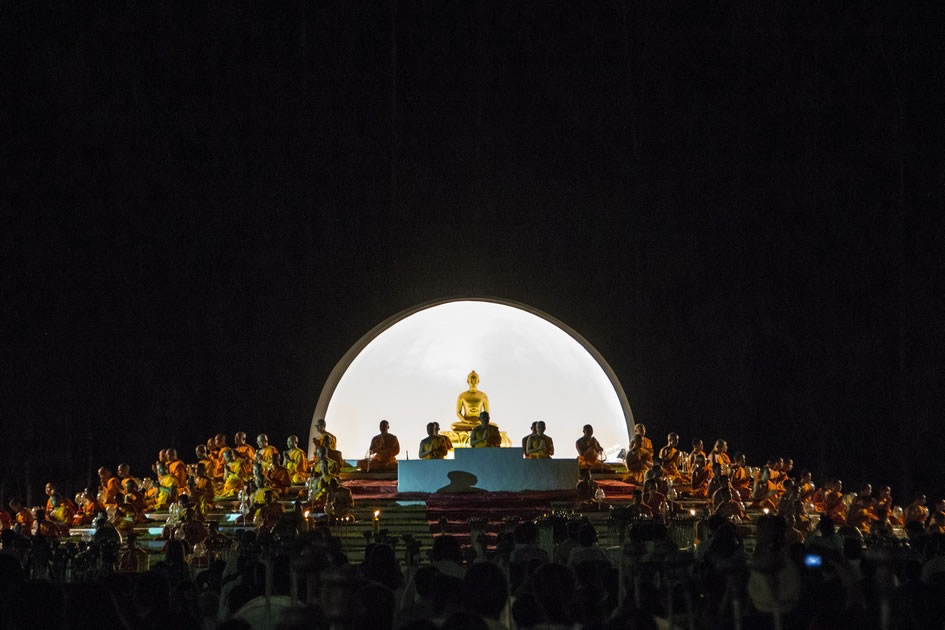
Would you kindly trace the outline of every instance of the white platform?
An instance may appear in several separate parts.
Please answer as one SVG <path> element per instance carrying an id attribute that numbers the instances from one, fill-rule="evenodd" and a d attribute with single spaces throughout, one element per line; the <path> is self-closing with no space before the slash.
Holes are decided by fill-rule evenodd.
<path id="1" fill-rule="evenodd" d="M 398 492 L 434 492 L 556 490 L 574 490 L 579 475 L 577 459 L 524 459 L 521 446 L 504 448 L 465 448 L 455 449 L 455 459 L 433 460 L 399 460 L 398 465 Z"/>

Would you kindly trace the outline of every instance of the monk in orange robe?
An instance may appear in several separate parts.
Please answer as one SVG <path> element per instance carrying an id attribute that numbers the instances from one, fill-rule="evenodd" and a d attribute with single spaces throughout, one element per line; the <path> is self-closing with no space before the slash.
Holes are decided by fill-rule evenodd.
<path id="1" fill-rule="evenodd" d="M 218 494 L 221 498 L 232 499 L 237 497 L 245 485 L 246 479 L 241 460 L 236 455 L 232 449 L 227 448 L 223 450 L 223 456 L 226 467 L 226 473 L 223 486 Z"/>
<path id="2" fill-rule="evenodd" d="M 158 463 L 157 467 L 158 475 L 158 482 L 154 499 L 153 510 L 161 511 L 169 509 L 170 505 L 176 501 L 178 493 L 180 489 L 176 476 L 169 473 L 166 467 L 163 463 Z"/>
<path id="3" fill-rule="evenodd" d="M 100 481 L 99 498 L 100 503 L 104 505 L 114 504 L 116 496 L 121 493 L 121 488 L 119 479 L 115 476 L 109 468 L 103 466 L 98 469 L 98 476 Z"/>
<path id="4" fill-rule="evenodd" d="M 816 488 L 812 480 L 812 476 L 810 472 L 805 470 L 801 474 L 798 484 L 798 495 L 799 499 L 802 504 L 812 503 Z"/>
<path id="5" fill-rule="evenodd" d="M 217 457 L 215 461 L 215 466 L 213 469 L 212 478 L 222 481 L 224 479 L 226 472 L 226 462 L 223 453 L 228 447 L 226 443 L 226 436 L 223 434 L 217 434 L 214 439 Z"/>
<path id="6" fill-rule="evenodd" d="M 703 441 L 700 439 L 694 439 L 692 442 L 692 449 L 687 458 L 687 467 L 690 472 L 693 470 L 695 463 L 697 457 L 701 455 L 705 460 L 707 454 L 704 452 Z"/>
<path id="7" fill-rule="evenodd" d="M 233 448 L 234 453 L 241 462 L 244 468 L 244 472 L 247 477 L 252 475 L 253 462 L 255 462 L 256 452 L 255 448 L 248 444 L 246 440 L 246 436 L 245 432 L 237 432 L 234 437 L 235 445 Z"/>
<path id="8" fill-rule="evenodd" d="M 727 452 L 727 442 L 722 439 L 718 439 L 715 443 L 713 449 L 706 460 L 711 468 L 716 464 L 720 465 L 722 474 L 727 474 L 727 471 L 731 463 L 731 460 Z"/>
<path id="9" fill-rule="evenodd" d="M 847 516 L 847 511 L 846 506 L 843 501 L 842 484 L 841 480 L 834 480 L 832 484 L 825 490 L 824 497 L 824 511 L 825 515 L 838 525 L 844 524 Z"/>
<path id="10" fill-rule="evenodd" d="M 13 519 L 14 525 L 20 525 L 20 535 L 28 536 L 32 536 L 32 527 L 34 520 L 33 516 L 30 510 L 24 507 L 22 501 L 18 498 L 13 498 L 7 503 L 13 515 Z"/>
<path id="11" fill-rule="evenodd" d="M 650 439 L 646 437 L 646 426 L 641 423 L 634 424 L 634 435 L 639 435 L 641 439 L 641 444 L 640 449 L 641 453 L 641 457 L 649 465 L 652 461 L 655 454 L 655 449 Z"/>
<path id="12" fill-rule="evenodd" d="M 298 437 L 294 435 L 290 435 L 287 439 L 287 449 L 284 455 L 284 464 L 289 473 L 292 484 L 303 484 L 309 479 L 309 466 L 307 457 L 305 452 L 298 447 Z"/>
<path id="13" fill-rule="evenodd" d="M 149 521 L 146 515 L 147 509 L 147 502 L 144 494 L 139 487 L 137 480 L 133 477 L 129 477 L 123 482 L 124 508 L 132 517 L 134 524 L 139 524 Z"/>
<path id="14" fill-rule="evenodd" d="M 214 507 L 215 488 L 212 481 L 207 474 L 205 464 L 201 462 L 196 465 L 196 473 L 188 478 L 187 486 L 190 497 L 190 503 L 201 518 L 205 517 Z"/>
<path id="15" fill-rule="evenodd" d="M 676 481 L 684 483 L 689 481 L 688 476 L 683 474 L 680 469 L 683 463 L 683 456 L 678 447 L 679 437 L 677 433 L 672 432 L 667 435 L 667 444 L 659 451 L 659 457 L 662 462 L 663 471 L 666 476 Z"/>
<path id="16" fill-rule="evenodd" d="M 327 458 L 335 463 L 339 471 L 344 468 L 345 464 L 341 453 L 337 448 L 337 438 L 332 434 L 326 430 L 327 424 L 324 419 L 318 419 L 315 424 L 312 440 L 314 447 L 315 456 L 312 463 L 318 463 L 318 451 L 319 447 L 324 447 Z"/>
<path id="17" fill-rule="evenodd" d="M 650 469 L 651 459 L 646 457 L 647 452 L 644 447 L 644 437 L 639 434 L 635 434 L 632 438 L 625 462 L 626 463 L 627 471 L 623 481 L 639 485 L 643 483 L 645 474 Z"/>
<path id="18" fill-rule="evenodd" d="M 904 523 L 908 524 L 912 522 L 919 522 L 924 526 L 929 516 L 929 510 L 926 506 L 926 495 L 920 494 L 904 509 Z"/>
<path id="19" fill-rule="evenodd" d="M 83 501 L 79 509 L 74 514 L 72 525 L 76 527 L 91 525 L 98 514 L 105 512 L 105 508 L 98 502 L 95 492 L 87 487 L 82 494 Z"/>
<path id="20" fill-rule="evenodd" d="M 265 471 L 272 465 L 273 458 L 279 454 L 279 451 L 276 447 L 269 444 L 269 439 L 267 434 L 259 434 L 256 439 L 258 448 L 256 452 L 255 459 L 256 462 L 261 462 Z"/>
<path id="21" fill-rule="evenodd" d="M 65 495 L 59 490 L 58 485 L 53 482 L 48 482 L 45 486 L 45 492 L 47 496 L 47 500 L 45 509 L 48 514 L 53 508 L 50 500 L 52 495 L 58 493 L 60 496 L 60 500 L 68 505 L 73 512 L 78 512 L 78 507 L 74 501 Z"/>
<path id="22" fill-rule="evenodd" d="M 600 470 L 604 469 L 603 458 L 603 454 L 604 450 L 594 435 L 593 425 L 587 424 L 583 426 L 583 436 L 577 440 L 575 444 L 578 455 L 577 460 L 580 469 L 585 469 Z"/>
<path id="23" fill-rule="evenodd" d="M 777 469 L 777 457 L 771 457 L 766 464 L 760 468 L 755 477 L 752 489 L 752 504 L 756 507 L 763 509 L 776 510 L 779 498 L 778 491 L 779 487 L 775 480 Z"/>
<path id="24" fill-rule="evenodd" d="M 708 498 L 708 484 L 711 476 L 709 467 L 703 455 L 697 455 L 693 464 L 691 475 L 691 496 L 695 498 Z"/>
<path id="25" fill-rule="evenodd" d="M 46 519 L 51 527 L 51 531 L 43 533 L 47 535 L 64 536 L 68 536 L 70 527 L 71 527 L 75 513 L 59 494 L 55 493 L 50 498 L 52 502 L 52 510 L 46 514 Z"/>
<path id="26" fill-rule="evenodd" d="M 278 453 L 273 456 L 271 464 L 266 474 L 270 485 L 275 492 L 280 496 L 286 496 L 292 484 L 290 474 L 287 468 L 282 465 L 281 461 L 281 457 Z"/>
<path id="27" fill-rule="evenodd" d="M 752 480 L 746 466 L 746 458 L 743 452 L 736 453 L 730 469 L 730 482 L 738 499 L 742 501 L 750 500 L 752 488 Z"/>
<path id="28" fill-rule="evenodd" d="M 379 424 L 380 433 L 372 438 L 369 450 L 370 458 L 358 461 L 358 469 L 373 472 L 386 472 L 396 470 L 397 466 L 396 456 L 401 452 L 398 438 L 389 432 L 389 424 L 388 420 L 382 420 Z"/>
<path id="29" fill-rule="evenodd" d="M 186 464 L 177 457 L 176 449 L 170 447 L 167 451 L 167 461 L 166 466 L 168 473 L 174 476 L 177 481 L 178 488 L 185 488 L 188 474 Z"/>
<path id="30" fill-rule="evenodd" d="M 13 522 L 8 512 L 4 509 L 0 509 L 0 532 L 12 528 Z"/>

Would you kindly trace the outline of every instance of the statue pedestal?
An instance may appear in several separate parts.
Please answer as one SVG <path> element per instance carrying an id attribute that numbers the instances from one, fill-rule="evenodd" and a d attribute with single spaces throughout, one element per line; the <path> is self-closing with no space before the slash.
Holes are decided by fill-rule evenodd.
<path id="1" fill-rule="evenodd" d="M 574 490 L 579 474 L 576 459 L 524 459 L 521 447 L 503 448 L 463 448 L 455 450 L 455 459 L 433 460 L 400 460 L 398 470 L 398 492 L 446 493 L 487 491 Z"/>

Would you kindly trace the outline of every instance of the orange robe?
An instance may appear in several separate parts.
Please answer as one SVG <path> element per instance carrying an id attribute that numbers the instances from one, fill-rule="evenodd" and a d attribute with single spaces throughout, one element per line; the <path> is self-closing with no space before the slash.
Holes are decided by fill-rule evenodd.
<path id="1" fill-rule="evenodd" d="M 639 485 L 643 483 L 644 477 L 650 467 L 650 463 L 643 458 L 644 453 L 642 448 L 628 453 L 626 460 L 627 473 L 622 481 Z"/>
<path id="2" fill-rule="evenodd" d="M 693 497 L 707 498 L 708 494 L 708 485 L 710 477 L 710 470 L 708 466 L 697 467 L 692 473 L 691 486 L 691 493 Z"/>
<path id="3" fill-rule="evenodd" d="M 253 464 L 256 452 L 255 448 L 248 444 L 244 444 L 244 445 L 233 447 L 233 450 L 237 457 L 241 462 L 244 470 L 244 474 L 248 476 L 252 476 Z"/>
<path id="4" fill-rule="evenodd" d="M 924 525 L 929 517 L 929 510 L 927 507 L 919 505 L 908 505 L 904 513 L 904 518 L 905 524 L 912 522 L 919 522 Z"/>
<path id="5" fill-rule="evenodd" d="M 268 445 L 264 448 L 260 449 L 256 452 L 256 460 L 264 463 L 264 468 L 267 468 L 272 465 L 273 458 L 279 453 L 278 449 L 272 445 Z"/>
<path id="6" fill-rule="evenodd" d="M 267 474 L 272 489 L 280 496 L 284 496 L 291 486 L 291 480 L 289 472 L 284 466 L 277 466 L 273 465 L 269 470 Z"/>
<path id="7" fill-rule="evenodd" d="M 368 459 L 358 461 L 358 469 L 374 472 L 383 472 L 397 469 L 397 463 L 396 457 L 400 450 L 399 439 L 394 435 L 389 433 L 385 434 L 381 433 L 373 437 L 370 446 L 370 452 L 374 454 Z"/>
<path id="8" fill-rule="evenodd" d="M 186 464 L 181 459 L 177 459 L 167 463 L 167 471 L 176 478 L 179 488 L 185 488 L 187 484 L 187 476 L 188 476 Z"/>
<path id="9" fill-rule="evenodd" d="M 105 483 L 104 487 L 100 488 L 99 498 L 102 503 L 107 505 L 116 503 L 116 498 L 122 491 L 120 481 L 117 476 L 112 476 Z"/>
<path id="10" fill-rule="evenodd" d="M 74 513 L 67 503 L 62 503 L 56 507 L 46 515 L 48 523 L 54 527 L 55 535 L 62 536 L 67 536 L 73 521 Z"/>
<path id="11" fill-rule="evenodd" d="M 87 500 L 83 505 L 81 510 L 75 511 L 72 524 L 77 527 L 92 524 L 97 514 L 105 512 L 105 508 L 95 500 Z"/>
<path id="12" fill-rule="evenodd" d="M 601 461 L 600 456 L 603 449 L 596 438 L 592 436 L 590 438 L 582 437 L 576 441 L 576 448 L 579 453 L 577 459 L 579 468 L 584 469 L 592 469 L 601 467 Z"/>
<path id="13" fill-rule="evenodd" d="M 843 501 L 843 495 L 839 492 L 832 490 L 828 490 L 824 495 L 824 511 L 827 517 L 831 519 L 836 525 L 842 525 L 846 520 L 846 507 Z"/>
<path id="14" fill-rule="evenodd" d="M 662 461 L 662 468 L 665 475 L 676 480 L 680 480 L 684 476 L 679 469 L 681 455 L 681 451 L 677 448 L 671 447 L 667 445 L 660 450 L 660 458 Z"/>
<path id="15" fill-rule="evenodd" d="M 209 477 L 203 476 L 196 476 L 193 481 L 193 487 L 191 491 L 193 495 L 191 498 L 197 514 L 202 518 L 214 508 L 213 502 L 215 493 L 213 483 Z"/>
<path id="16" fill-rule="evenodd" d="M 309 476 L 309 466 L 306 454 L 301 448 L 295 448 L 285 452 L 285 468 L 288 470 L 292 484 L 304 484 L 307 480 Z"/>
<path id="17" fill-rule="evenodd" d="M 218 496 L 229 499 L 237 497 L 245 484 L 243 467 L 241 460 L 234 460 L 227 464 L 223 487 Z"/>
<path id="18" fill-rule="evenodd" d="M 312 441 L 315 448 L 312 463 L 315 464 L 318 460 L 317 452 L 319 446 L 324 446 L 327 453 L 327 459 L 331 460 L 338 466 L 339 470 L 346 466 L 341 453 L 337 448 L 337 438 L 329 432 L 325 432 L 321 438 L 313 438 Z"/>
<path id="19" fill-rule="evenodd" d="M 12 528 L 12 520 L 6 510 L 0 508 L 0 531 L 6 530 Z"/>
<path id="20" fill-rule="evenodd" d="M 742 501 L 750 500 L 751 496 L 752 481 L 745 466 L 736 466 L 730 469 L 730 478 L 731 484 L 735 492 Z"/>
<path id="21" fill-rule="evenodd" d="M 32 527 L 34 520 L 31 511 L 25 508 L 21 508 L 15 515 L 15 523 L 21 525 L 21 534 L 28 536 L 32 535 Z"/>
<path id="22" fill-rule="evenodd" d="M 155 501 L 153 507 L 154 510 L 164 510 L 169 508 L 170 504 L 176 500 L 179 488 L 177 477 L 168 472 L 159 479 L 159 488 L 155 496 Z"/>

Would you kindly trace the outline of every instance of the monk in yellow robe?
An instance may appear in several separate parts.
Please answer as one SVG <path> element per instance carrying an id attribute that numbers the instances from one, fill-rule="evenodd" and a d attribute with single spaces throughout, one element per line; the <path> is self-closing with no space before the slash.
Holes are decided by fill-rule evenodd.
<path id="1" fill-rule="evenodd" d="M 60 500 L 69 506 L 71 510 L 75 513 L 79 511 L 77 504 L 71 499 L 60 491 L 59 490 L 58 485 L 53 482 L 48 482 L 45 486 L 45 492 L 47 496 L 46 508 L 45 509 L 48 514 L 53 508 L 51 500 L 51 496 L 58 493 L 60 496 Z"/>
<path id="2" fill-rule="evenodd" d="M 603 462 L 604 454 L 604 450 L 597 439 L 594 435 L 593 425 L 587 424 L 582 428 L 583 436 L 576 441 L 575 446 L 578 454 L 577 458 L 579 469 L 586 469 L 602 471 L 611 468 Z"/>
<path id="3" fill-rule="evenodd" d="M 715 442 L 713 450 L 710 453 L 707 462 L 711 468 L 715 463 L 720 465 L 722 474 L 726 474 L 731 463 L 731 459 L 727 452 L 727 443 L 724 439 L 719 439 Z"/>
<path id="4" fill-rule="evenodd" d="M 325 498 L 328 491 L 331 480 L 337 478 L 338 470 L 338 466 L 333 460 L 328 457 L 327 449 L 321 445 L 316 452 L 316 462 L 312 477 L 307 482 L 309 493 L 309 501 L 314 505 L 321 503 Z"/>
<path id="5" fill-rule="evenodd" d="M 638 485 L 643 483 L 644 477 L 650 467 L 652 459 L 652 451 L 650 451 L 650 457 L 647 457 L 647 452 L 644 447 L 644 437 L 639 434 L 635 434 L 632 439 L 625 461 L 626 465 L 628 471 L 623 480 L 626 482 Z"/>
<path id="6" fill-rule="evenodd" d="M 247 443 L 245 432 L 237 432 L 234 437 L 235 444 L 233 448 L 234 453 L 244 467 L 244 474 L 248 477 L 252 475 L 253 465 L 255 461 L 256 452 L 255 448 Z"/>
<path id="7" fill-rule="evenodd" d="M 225 473 L 224 482 L 218 496 L 227 499 L 233 499 L 237 497 L 245 485 L 246 479 L 244 469 L 242 462 L 236 455 L 232 449 L 226 448 L 223 452 L 223 459 L 225 463 Z"/>
<path id="8" fill-rule="evenodd" d="M 676 481 L 684 483 L 689 481 L 688 475 L 684 475 L 680 469 L 683 463 L 683 456 L 678 447 L 679 437 L 677 433 L 672 432 L 667 435 L 667 444 L 659 450 L 659 457 L 662 462 L 663 471 L 666 476 Z"/>
<path id="9" fill-rule="evenodd" d="M 379 424 L 380 433 L 372 438 L 369 450 L 369 458 L 358 461 L 359 470 L 371 472 L 386 472 L 396 470 L 397 466 L 396 456 L 401 452 L 398 438 L 389 432 L 389 424 L 388 420 L 382 420 Z"/>
<path id="10" fill-rule="evenodd" d="M 98 475 L 100 482 L 99 496 L 99 501 L 104 505 L 114 504 L 116 501 L 115 497 L 122 492 L 119 479 L 115 476 L 109 468 L 103 466 L 98 469 Z"/>
<path id="11" fill-rule="evenodd" d="M 67 503 L 63 500 L 62 496 L 57 493 L 50 497 L 52 501 L 52 510 L 46 514 L 46 519 L 52 527 L 55 536 L 67 536 L 71 527 L 75 513 Z"/>
<path id="12" fill-rule="evenodd" d="M 351 490 L 341 485 L 337 478 L 334 478 L 329 481 L 329 487 L 326 495 L 325 508 L 326 513 L 332 521 L 337 521 L 351 515 L 353 508 L 353 497 Z"/>
<path id="13" fill-rule="evenodd" d="M 169 509 L 170 505 L 176 501 L 178 492 L 180 487 L 176 476 L 171 474 L 163 463 L 159 463 L 157 469 L 159 477 L 153 504 L 152 509 L 156 511 L 163 511 Z"/>
<path id="14" fill-rule="evenodd" d="M 270 485 L 278 496 L 286 496 L 292 484 L 290 474 L 287 468 L 282 465 L 281 458 L 278 453 L 273 456 L 270 465 L 266 474 Z"/>
<path id="15" fill-rule="evenodd" d="M 267 434 L 259 434 L 257 437 L 257 444 L 258 448 L 255 455 L 255 461 L 262 463 L 264 470 L 271 466 L 274 457 L 278 455 L 279 451 L 276 447 L 269 444 L 269 439 Z"/>
<path id="16" fill-rule="evenodd" d="M 177 457 L 176 449 L 170 447 L 167 451 L 167 462 L 166 466 L 168 473 L 174 476 L 177 481 L 178 488 L 185 488 L 188 474 L 186 464 Z"/>
<path id="17" fill-rule="evenodd" d="M 469 440 L 469 444 L 470 448 L 499 447 L 501 444 L 501 436 L 497 427 L 489 422 L 490 416 L 488 412 L 482 411 L 479 417 L 480 424 L 475 427 L 470 431 Z"/>
<path id="18" fill-rule="evenodd" d="M 136 479 L 130 477 L 124 481 L 123 485 L 124 507 L 132 517 L 134 525 L 146 522 L 147 503 L 145 495 L 138 486 Z"/>
<path id="19" fill-rule="evenodd" d="M 702 454 L 696 456 L 691 473 L 691 496 L 697 498 L 708 498 L 708 487 L 711 476 L 711 470 Z"/>
<path id="20" fill-rule="evenodd" d="M 552 438 L 545 433 L 546 425 L 544 421 L 538 421 L 536 424 L 536 434 L 529 437 L 527 441 L 527 447 L 525 451 L 525 457 L 531 459 L 544 459 L 551 458 L 554 454 L 554 446 Z"/>
<path id="21" fill-rule="evenodd" d="M 105 508 L 99 502 L 94 491 L 87 487 L 82 494 L 82 501 L 78 511 L 74 513 L 72 525 L 76 527 L 81 527 L 91 525 L 98 514 L 105 512 Z"/>
<path id="22" fill-rule="evenodd" d="M 442 437 L 446 441 L 447 450 L 450 451 L 454 450 L 454 445 L 449 437 L 440 433 L 440 427 L 439 423 L 434 421 L 435 429 L 435 434 Z"/>
<path id="23" fill-rule="evenodd" d="M 452 443 L 444 436 L 438 434 L 438 425 L 434 422 L 430 422 L 426 424 L 427 437 L 421 440 L 418 452 L 419 458 L 424 460 L 445 458 L 452 447 Z"/>
<path id="24" fill-rule="evenodd" d="M 298 437 L 294 435 L 290 435 L 287 439 L 287 450 L 284 455 L 284 464 L 289 473 L 292 484 L 304 484 L 307 480 L 309 476 L 309 466 L 307 457 L 305 452 L 298 447 Z"/>
<path id="25" fill-rule="evenodd" d="M 323 418 L 316 421 L 312 439 L 314 447 L 315 458 L 313 463 L 317 463 L 319 448 L 324 447 L 326 457 L 333 461 L 339 470 L 343 469 L 345 465 L 341 452 L 337 448 L 337 439 L 334 435 L 327 431 L 327 423 Z"/>

